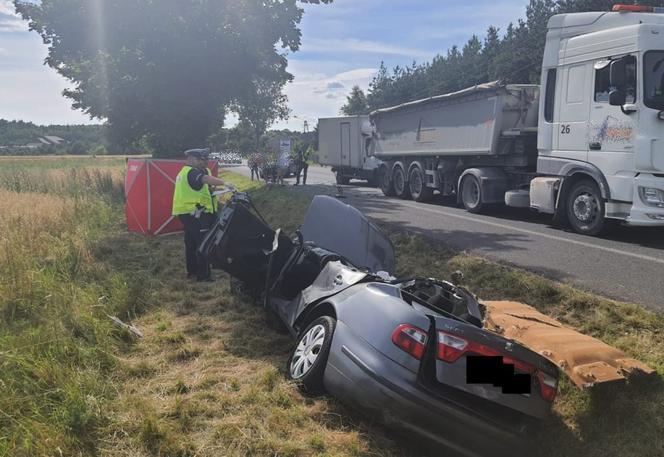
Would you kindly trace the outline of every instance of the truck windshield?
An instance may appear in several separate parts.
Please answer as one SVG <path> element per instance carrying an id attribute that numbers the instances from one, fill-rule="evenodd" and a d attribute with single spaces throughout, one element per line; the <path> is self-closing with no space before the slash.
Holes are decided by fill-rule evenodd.
<path id="1" fill-rule="evenodd" d="M 649 51 L 645 53 L 644 62 L 644 102 L 647 107 L 659 110 L 664 110 L 664 51 Z"/>

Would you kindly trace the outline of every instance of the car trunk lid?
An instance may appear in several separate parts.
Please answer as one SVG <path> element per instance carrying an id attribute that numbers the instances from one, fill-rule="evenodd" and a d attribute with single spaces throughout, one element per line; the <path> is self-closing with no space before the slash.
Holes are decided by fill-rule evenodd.
<path id="1" fill-rule="evenodd" d="M 432 316 L 435 326 L 435 334 L 431 336 L 435 343 L 435 381 L 443 388 L 460 390 L 466 394 L 484 399 L 506 408 L 535 417 L 545 417 L 549 412 L 557 384 L 557 371 L 555 365 L 531 350 L 500 335 L 490 332 L 469 323 L 442 316 Z"/>

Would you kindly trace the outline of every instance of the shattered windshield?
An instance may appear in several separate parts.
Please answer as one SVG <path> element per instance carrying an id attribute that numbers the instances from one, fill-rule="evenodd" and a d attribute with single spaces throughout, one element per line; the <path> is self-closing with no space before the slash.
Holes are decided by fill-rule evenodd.
<path id="1" fill-rule="evenodd" d="M 659 110 L 664 110 L 664 51 L 650 51 L 645 53 L 644 62 L 644 102 L 647 107 Z"/>

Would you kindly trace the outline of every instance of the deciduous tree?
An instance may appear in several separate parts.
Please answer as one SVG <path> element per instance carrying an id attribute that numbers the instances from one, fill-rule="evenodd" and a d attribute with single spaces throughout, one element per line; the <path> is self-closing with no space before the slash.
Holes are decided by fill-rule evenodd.
<path id="1" fill-rule="evenodd" d="M 251 91 L 255 81 L 268 75 L 279 83 L 290 78 L 284 66 L 285 52 L 299 49 L 301 35 L 299 27 L 303 12 L 295 0 L 44 0 L 37 3 L 15 0 L 16 10 L 42 38 L 48 49 L 47 64 L 70 81 L 73 88 L 64 92 L 74 106 L 92 117 L 106 120 L 114 143 L 126 148 L 144 138 L 158 155 L 180 155 L 184 149 L 204 144 L 205 139 L 221 125 L 226 109 L 238 96 Z M 328 3 L 332 0 L 300 0 L 306 3 Z"/>

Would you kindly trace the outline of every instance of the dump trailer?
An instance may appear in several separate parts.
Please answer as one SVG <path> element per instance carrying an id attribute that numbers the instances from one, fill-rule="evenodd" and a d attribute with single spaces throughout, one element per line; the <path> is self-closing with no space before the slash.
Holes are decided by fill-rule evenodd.
<path id="1" fill-rule="evenodd" d="M 385 194 L 427 202 L 435 192 L 454 196 L 469 212 L 480 212 L 489 205 L 498 204 L 528 208 L 550 215 L 582 234 L 596 235 L 617 222 L 641 226 L 664 226 L 664 41 L 664 9 L 634 5 L 615 5 L 612 12 L 592 12 L 555 15 L 549 20 L 541 76 L 542 86 L 493 82 L 450 93 L 375 111 L 370 114 L 374 156 L 384 162 L 379 169 L 380 187 Z"/>
<path id="2" fill-rule="evenodd" d="M 378 182 L 377 176 L 378 168 L 382 162 L 368 153 L 371 146 L 372 132 L 368 115 L 351 116 L 319 119 L 318 123 L 319 143 L 319 164 L 330 166 L 335 174 L 337 184 L 348 184 L 351 179 L 367 180 L 370 185 L 377 186 Z"/>

